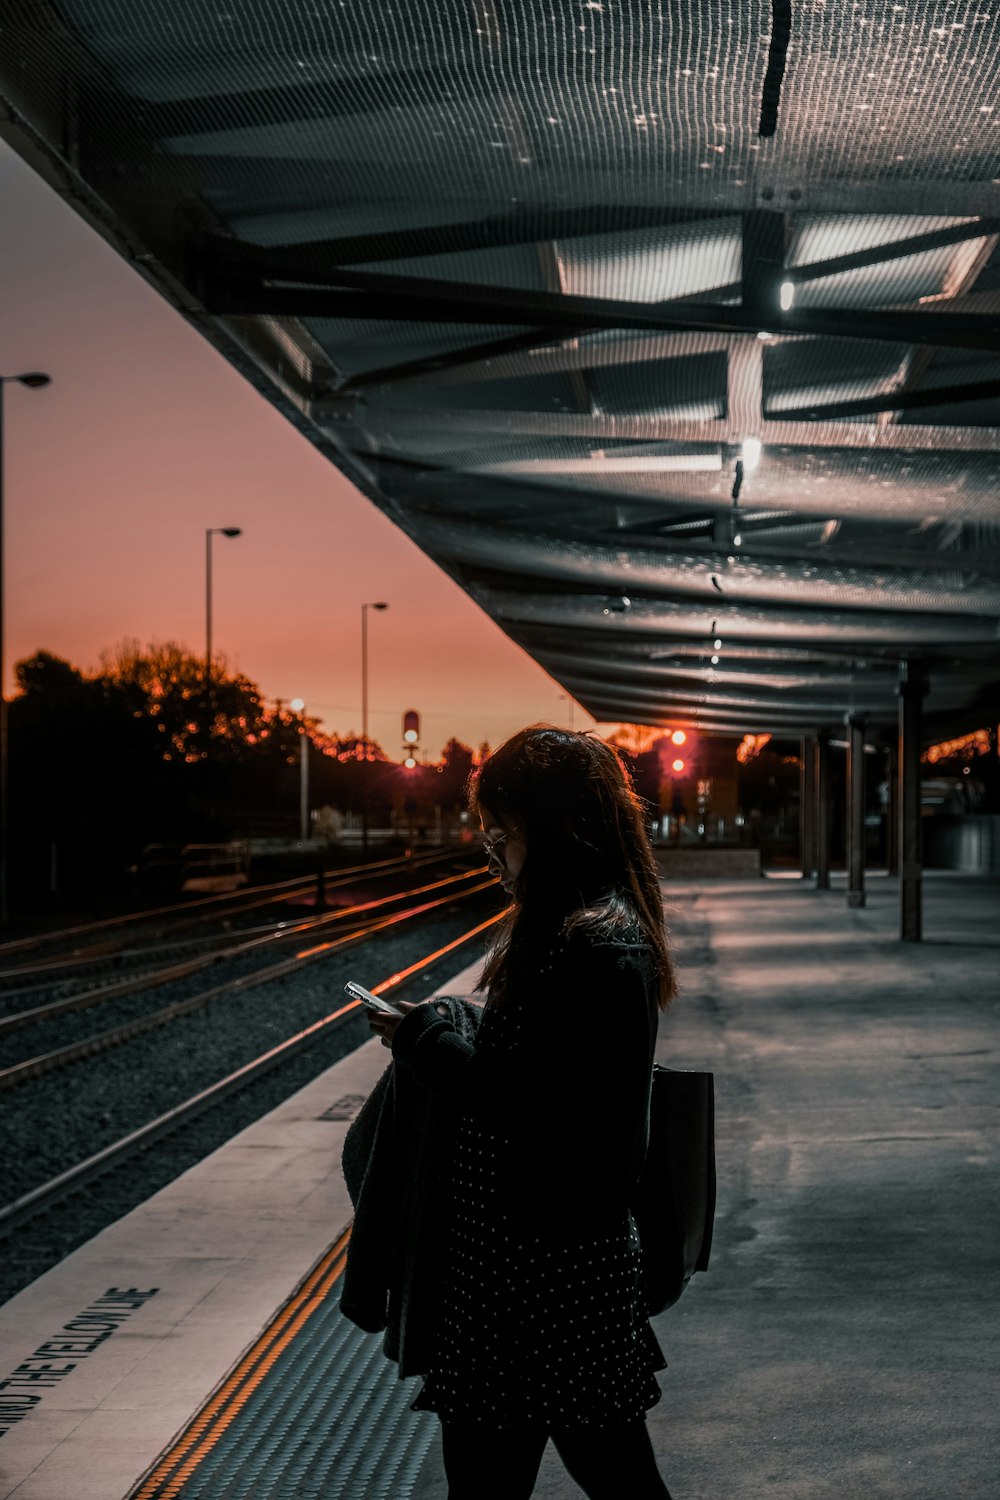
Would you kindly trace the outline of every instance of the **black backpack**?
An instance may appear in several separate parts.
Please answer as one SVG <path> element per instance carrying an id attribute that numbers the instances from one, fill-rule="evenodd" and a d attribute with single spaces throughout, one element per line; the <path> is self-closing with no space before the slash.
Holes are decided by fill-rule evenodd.
<path id="1" fill-rule="evenodd" d="M 641 1242 L 648 1315 L 652 1316 L 676 1304 L 694 1272 L 708 1270 L 716 1200 L 714 1136 L 714 1081 L 712 1073 L 672 1070 L 653 1064 L 649 1109 L 649 1144 L 644 1166 L 629 1202 Z"/>

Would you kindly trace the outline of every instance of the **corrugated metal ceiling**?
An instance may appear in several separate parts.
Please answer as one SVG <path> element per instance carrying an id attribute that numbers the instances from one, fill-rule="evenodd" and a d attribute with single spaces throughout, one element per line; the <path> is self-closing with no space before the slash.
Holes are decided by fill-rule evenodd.
<path id="1" fill-rule="evenodd" d="M 505 0 L 394 0 L 391 5 L 264 0 L 211 7 L 189 0 L 42 0 L 0 12 L 2 131 L 307 435 L 597 717 L 730 730 L 813 729 L 861 707 L 877 725 L 892 722 L 897 659 L 920 656 L 930 664 L 931 712 L 957 724 L 996 708 L 1000 634 L 1000 15 L 956 0 L 870 1 L 788 4 Z"/>

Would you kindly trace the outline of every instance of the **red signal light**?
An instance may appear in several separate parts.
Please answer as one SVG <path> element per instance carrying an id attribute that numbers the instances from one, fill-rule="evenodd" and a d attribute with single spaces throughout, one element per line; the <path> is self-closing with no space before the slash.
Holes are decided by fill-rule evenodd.
<path id="1" fill-rule="evenodd" d="M 687 736 L 685 732 L 681 730 L 676 730 L 671 735 L 671 741 L 676 746 L 680 746 L 686 743 Z"/>
<path id="2" fill-rule="evenodd" d="M 672 763 L 672 769 L 678 773 L 682 772 L 685 768 L 685 763 L 683 759 L 677 758 Z"/>

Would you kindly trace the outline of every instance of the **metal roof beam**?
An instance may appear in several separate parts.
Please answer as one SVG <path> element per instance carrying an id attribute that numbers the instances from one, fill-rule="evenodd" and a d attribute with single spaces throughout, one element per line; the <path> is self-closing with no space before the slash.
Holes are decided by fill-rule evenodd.
<path id="1" fill-rule="evenodd" d="M 596 659 L 585 651 L 553 650 L 541 647 L 534 652 L 545 670 L 557 675 L 561 672 L 597 678 L 607 674 L 610 682 L 638 686 L 675 685 L 680 681 L 705 683 L 707 673 L 714 673 L 719 681 L 771 689 L 808 685 L 825 690 L 849 691 L 852 687 L 864 692 L 883 695 L 896 681 L 896 665 L 888 660 L 881 672 L 850 671 L 845 666 L 811 662 L 797 664 L 792 660 L 770 663 L 748 662 L 727 652 L 714 668 L 707 654 L 697 659 L 664 662 L 605 654 Z"/>
<path id="2" fill-rule="evenodd" d="M 459 223 L 429 225 L 423 229 L 394 231 L 266 247 L 215 236 L 203 238 L 199 253 L 247 271 L 258 270 L 261 274 L 312 275 L 318 267 L 342 266 L 440 254 L 444 237 L 449 250 L 486 249 L 595 235 L 594 224 L 614 222 L 614 229 L 606 232 L 609 240 L 636 229 L 667 228 L 679 223 L 704 222 L 733 217 L 733 208 L 713 212 L 701 209 L 677 209 L 616 203 L 566 209 L 534 209 Z M 1000 217 L 985 216 L 820 261 L 785 267 L 781 279 L 802 284 L 912 256 L 1000 232 Z M 262 95 L 283 94 L 288 90 L 263 90 Z"/>
<path id="3" fill-rule="evenodd" d="M 724 419 L 706 420 L 639 415 L 593 415 L 501 409 L 431 408 L 399 403 L 371 403 L 363 410 L 333 400 L 313 402 L 312 415 L 317 422 L 335 425 L 361 423 L 371 432 L 387 431 L 399 441 L 405 438 L 408 423 L 414 422 L 422 433 L 430 429 L 448 433 L 498 433 L 563 438 L 571 437 L 609 441 L 662 441 L 740 446 L 745 433 Z M 824 449 L 982 453 L 1000 453 L 1000 427 L 913 425 L 884 426 L 846 422 L 786 422 L 775 416 L 761 423 L 758 435 L 765 446 Z"/>
<path id="4" fill-rule="evenodd" d="M 969 222 L 959 223 L 887 243 L 873 245 L 864 249 L 824 260 L 787 267 L 783 277 L 794 284 L 801 284 L 883 264 L 892 260 L 906 258 L 960 243 L 966 240 L 984 237 L 1000 231 L 1000 218 L 983 216 Z"/>
<path id="5" fill-rule="evenodd" d="M 609 238 L 631 232 L 733 217 L 733 210 L 690 209 L 616 202 L 567 208 L 533 206 L 502 215 L 479 217 L 465 222 L 428 224 L 425 228 L 380 232 L 263 247 L 220 236 L 206 236 L 198 243 L 197 254 L 216 263 L 272 274 L 278 267 L 284 275 L 311 275 L 319 268 L 440 255 L 445 247 L 450 251 L 476 251 L 595 235 L 595 225 L 614 223 L 614 229 L 607 232 Z"/>
<path id="6" fill-rule="evenodd" d="M 641 704 L 623 694 L 604 693 L 599 688 L 572 694 L 600 723 L 621 721 L 667 727 L 683 724 L 702 730 L 734 730 L 738 733 L 780 731 L 791 733 L 798 729 L 806 731 L 818 728 L 839 726 L 843 721 L 843 713 L 826 708 L 809 711 L 792 706 L 786 711 L 751 704 L 743 708 L 715 707 L 709 698 L 658 704 Z M 888 708 L 877 716 L 880 721 L 892 719 Z"/>
<path id="7" fill-rule="evenodd" d="M 763 691 L 740 695 L 722 690 L 715 684 L 704 684 L 701 692 L 690 686 L 681 684 L 676 687 L 644 688 L 627 685 L 618 686 L 599 677 L 588 677 L 582 674 L 565 674 L 565 683 L 578 699 L 588 693 L 599 693 L 609 698 L 620 696 L 640 707 L 699 706 L 742 712 L 748 708 L 782 717 L 805 712 L 835 720 L 850 708 L 858 708 L 868 712 L 891 711 L 896 701 L 895 688 L 887 686 L 880 703 L 866 696 L 863 703 L 852 702 L 852 690 L 822 698 L 800 697 L 788 690 L 772 690 L 774 697 Z"/>
<path id="8" fill-rule="evenodd" d="M 525 527 L 518 530 L 424 515 L 414 521 L 414 536 L 433 557 L 449 557 L 469 572 L 478 568 L 515 579 L 530 579 L 539 593 L 568 584 L 590 589 L 649 593 L 706 600 L 706 607 L 726 600 L 743 605 L 792 599 L 831 609 L 888 609 L 898 613 L 923 612 L 1000 614 L 1000 591 L 994 581 L 960 577 L 926 566 L 911 574 L 900 568 L 889 570 L 877 583 L 870 569 L 840 568 L 821 559 L 791 563 L 731 554 L 732 562 L 704 553 L 664 553 L 636 546 L 626 549 L 536 534 Z"/>
<path id="9" fill-rule="evenodd" d="M 882 412 L 898 412 L 991 399 L 1000 396 L 1000 380 L 994 379 L 936 388 L 912 389 L 897 388 L 889 393 L 777 411 L 769 415 L 784 421 L 824 421 L 857 416 L 872 415 Z"/>
<path id="10" fill-rule="evenodd" d="M 554 649 L 589 653 L 590 659 L 668 661 L 676 658 L 707 661 L 712 651 L 709 636 L 673 632 L 667 623 L 661 631 L 636 632 L 609 640 L 607 620 L 567 625 L 556 623 L 508 622 L 504 627 L 508 634 L 531 655 L 539 657 Z M 835 642 L 824 639 L 744 638 L 729 636 L 725 638 L 724 653 L 727 661 L 790 663 L 796 669 L 810 662 L 841 664 L 851 671 L 897 672 L 899 657 L 914 648 L 894 644 Z M 982 679 L 987 666 L 993 659 L 993 642 L 948 643 L 941 648 L 921 647 L 922 655 L 934 657 L 940 670 Z"/>
<path id="11" fill-rule="evenodd" d="M 439 371 L 429 367 L 419 372 L 422 387 L 472 381 L 511 379 L 524 376 L 621 367 L 720 352 L 729 352 L 732 335 L 697 333 L 625 334 L 610 340 L 604 330 L 596 330 L 603 337 L 593 339 L 594 330 L 580 328 L 572 336 L 536 329 L 515 352 L 492 355 L 470 348 Z M 389 377 L 397 384 L 412 377 L 399 366 Z M 701 295 L 721 296 L 732 289 L 721 286 Z M 460 375 L 452 376 L 452 367 L 461 367 Z M 375 383 L 364 375 L 364 384 Z M 682 305 L 686 299 L 677 299 L 676 305 Z"/>
<path id="12" fill-rule="evenodd" d="M 995 350 L 1000 340 L 1000 312 L 975 314 L 949 313 L 924 314 L 908 309 L 873 310 L 849 308 L 798 309 L 751 312 L 739 307 L 696 302 L 645 303 L 352 270 L 309 273 L 309 285 L 279 269 L 256 277 L 237 270 L 225 274 L 205 267 L 196 290 L 208 311 L 221 316 L 287 315 L 413 322 L 532 324 L 572 333 L 582 327 L 676 331 L 682 330 L 755 334 L 762 331 Z"/>
<path id="13" fill-rule="evenodd" d="M 862 648 L 879 645 L 903 655 L 924 646 L 974 642 L 995 645 L 1000 637 L 1000 622 L 995 615 L 916 613 L 903 614 L 880 610 L 791 607 L 730 604 L 723 600 L 682 603 L 664 599 L 634 599 L 628 607 L 620 606 L 621 592 L 608 591 L 541 595 L 497 588 L 472 581 L 466 587 L 503 628 L 531 624 L 570 628 L 606 625 L 609 641 L 640 632 L 681 635 L 703 640 L 784 642 L 789 648 L 810 647 L 817 641 Z"/>
<path id="14" fill-rule="evenodd" d="M 388 383 L 398 385 L 417 379 L 424 389 L 435 385 L 570 372 L 654 362 L 718 352 L 728 352 L 733 342 L 732 336 L 688 333 L 639 335 L 612 341 L 584 342 L 590 334 L 607 332 L 586 327 L 558 332 L 537 328 L 506 340 L 496 340 L 352 376 L 340 389 L 347 391 Z M 698 295 L 721 296 L 739 292 L 739 284 L 729 287 L 718 287 Z M 659 304 L 681 306 L 694 299 L 680 298 Z M 532 356 L 528 365 L 523 360 L 525 354 Z"/>
<path id="15" fill-rule="evenodd" d="M 400 384 L 414 380 L 424 381 L 427 375 L 444 375 L 461 370 L 460 380 L 468 378 L 465 367 L 480 365 L 490 370 L 493 361 L 511 354 L 533 350 L 552 341 L 552 335 L 534 327 L 526 331 L 496 339 L 465 346 L 449 351 L 357 373 L 346 379 L 338 388 L 343 394 L 385 384 Z M 571 337 L 566 333 L 559 338 Z"/>
<path id="16" fill-rule="evenodd" d="M 515 528 L 529 525 L 540 534 L 553 533 L 578 540 L 584 530 L 588 541 L 616 548 L 634 537 L 648 547 L 692 547 L 723 562 L 733 551 L 731 546 L 718 547 L 708 543 L 716 517 L 729 511 L 729 499 L 705 500 L 703 508 L 693 509 L 691 500 L 630 497 L 626 505 L 642 517 L 631 522 L 614 516 L 624 505 L 618 498 L 575 488 L 571 480 L 579 460 L 568 460 L 566 485 L 531 483 L 536 467 L 525 472 L 515 464 L 467 470 L 444 469 L 382 453 L 378 458 L 379 482 L 385 492 L 401 502 L 436 517 L 464 517 L 474 497 L 477 517 L 494 525 Z M 929 537 L 924 547 L 914 542 L 908 525 L 880 526 L 877 537 L 856 541 L 835 541 L 797 546 L 790 538 L 773 539 L 767 534 L 774 528 L 816 528 L 818 516 L 795 510 L 751 510 L 749 502 L 740 515 L 740 531 L 753 545 L 744 552 L 754 556 L 762 546 L 769 563 L 816 561 L 866 567 L 947 568 L 990 577 L 1000 575 L 1000 550 L 970 539 L 966 546 L 944 548 Z M 586 461 L 613 469 L 616 449 L 610 448 L 604 459 Z M 965 531 L 960 518 L 948 524 L 958 536 Z M 493 502 L 495 513 L 487 516 L 483 504 Z M 834 501 L 827 501 L 823 511 L 837 508 Z"/>

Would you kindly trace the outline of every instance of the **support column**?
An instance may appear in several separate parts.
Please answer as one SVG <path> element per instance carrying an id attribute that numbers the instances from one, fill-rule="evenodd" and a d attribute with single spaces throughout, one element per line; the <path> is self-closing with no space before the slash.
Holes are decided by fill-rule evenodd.
<path id="1" fill-rule="evenodd" d="M 892 743 L 887 748 L 887 767 L 886 771 L 888 788 L 887 821 L 887 874 L 896 876 L 899 871 L 899 770 L 898 743 Z"/>
<path id="2" fill-rule="evenodd" d="M 815 744 L 815 831 L 816 853 L 816 889 L 830 889 L 830 731 L 824 729 L 817 732 Z"/>
<path id="3" fill-rule="evenodd" d="M 862 907 L 866 904 L 865 881 L 865 813 L 864 716 L 851 715 L 847 718 L 848 736 L 847 777 L 847 872 L 848 880 L 847 901 L 848 907 Z"/>
<path id="4" fill-rule="evenodd" d="M 802 876 L 806 879 L 810 879 L 815 870 L 816 776 L 815 772 L 816 740 L 811 736 L 805 735 L 802 740 L 802 769 L 800 781 L 800 845 Z"/>
<path id="5" fill-rule="evenodd" d="M 926 679 L 922 663 L 900 661 L 899 698 L 899 744 L 898 748 L 900 856 L 900 937 L 902 941 L 922 941 L 922 864 L 921 775 L 920 764 L 922 701 L 926 688 Z"/>

